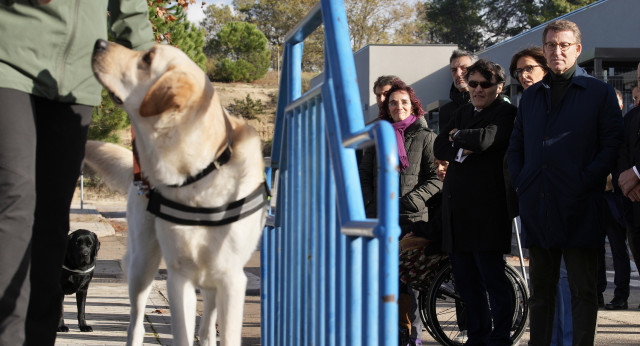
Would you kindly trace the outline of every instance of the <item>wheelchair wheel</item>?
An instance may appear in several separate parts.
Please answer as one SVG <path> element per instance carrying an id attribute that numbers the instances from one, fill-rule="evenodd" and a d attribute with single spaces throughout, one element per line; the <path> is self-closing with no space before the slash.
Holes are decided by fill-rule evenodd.
<path id="1" fill-rule="evenodd" d="M 464 305 L 455 288 L 455 284 L 451 270 L 451 265 L 447 264 L 439 271 L 429 289 L 420 296 L 419 300 L 421 317 L 428 332 L 435 340 L 444 345 L 462 345 L 466 340 L 466 334 Z M 514 343 L 518 341 L 524 333 L 528 317 L 528 290 L 522 278 L 511 265 L 507 264 L 505 270 L 512 287 L 515 307 L 511 332 L 511 336 Z"/>

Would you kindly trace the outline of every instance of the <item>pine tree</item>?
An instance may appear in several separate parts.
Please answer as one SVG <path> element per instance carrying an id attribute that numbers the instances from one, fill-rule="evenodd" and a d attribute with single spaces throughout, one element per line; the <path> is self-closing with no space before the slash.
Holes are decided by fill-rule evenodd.
<path id="1" fill-rule="evenodd" d="M 206 57 L 203 51 L 205 45 L 204 30 L 198 28 L 187 20 L 185 9 L 196 1 L 192 1 L 183 0 L 176 2 L 168 0 L 149 0 L 149 18 L 153 26 L 156 42 L 172 45 L 180 49 L 184 52 L 201 68 L 206 72 Z"/>

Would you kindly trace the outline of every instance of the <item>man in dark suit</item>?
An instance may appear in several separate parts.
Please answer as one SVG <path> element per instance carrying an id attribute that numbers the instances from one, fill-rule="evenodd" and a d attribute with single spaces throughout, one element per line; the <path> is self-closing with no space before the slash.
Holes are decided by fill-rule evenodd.
<path id="1" fill-rule="evenodd" d="M 471 104 L 463 105 L 454 112 L 449 133 L 440 133 L 434 143 L 434 153 L 437 159 L 450 161 L 442 190 L 443 226 L 443 248 L 449 255 L 457 288 L 465 304 L 468 338 L 467 345 L 511 345 L 510 331 L 513 313 L 513 302 L 508 280 L 505 274 L 505 261 L 503 255 L 511 250 L 511 224 L 507 211 L 503 167 L 503 161 L 514 122 L 516 108 L 499 96 L 505 80 L 505 71 L 497 64 L 481 59 L 468 68 L 466 76 L 471 95 Z M 487 298 L 487 292 L 491 301 L 491 310 Z"/>
<path id="2" fill-rule="evenodd" d="M 469 88 L 465 79 L 467 68 L 473 64 L 477 59 L 473 53 L 463 50 L 455 50 L 450 57 L 450 71 L 453 81 L 450 88 L 450 96 L 451 102 L 446 104 L 439 109 L 439 133 L 450 131 L 447 127 L 449 122 L 452 117 L 454 112 L 462 105 L 469 104 L 470 100 Z"/>
<path id="3" fill-rule="evenodd" d="M 613 180 L 617 179 L 617 183 L 625 197 L 625 208 L 627 224 L 627 238 L 637 267 L 640 267 L 639 258 L 640 260 L 640 202 L 640 170 L 640 107 L 635 107 L 624 116 L 624 141 L 619 154 L 618 161 L 617 173 Z M 638 80 L 640 84 L 640 63 L 638 66 Z"/>
<path id="4" fill-rule="evenodd" d="M 602 236 L 604 205 L 603 193 L 607 176 L 614 168 L 617 155 L 622 139 L 622 119 L 615 92 L 611 86 L 590 76 L 576 64 L 582 50 L 580 30 L 575 23 L 565 20 L 557 20 L 547 25 L 543 32 L 543 51 L 551 72 L 539 82 L 525 90 L 521 100 L 508 151 L 508 166 L 513 184 L 518 194 L 524 246 L 530 249 L 530 345 L 547 345 L 551 342 L 557 282 L 559 276 L 561 257 L 565 261 L 571 292 L 574 345 L 593 345 L 595 338 L 598 306 L 597 297 L 597 261 L 599 248 L 604 244 Z"/>

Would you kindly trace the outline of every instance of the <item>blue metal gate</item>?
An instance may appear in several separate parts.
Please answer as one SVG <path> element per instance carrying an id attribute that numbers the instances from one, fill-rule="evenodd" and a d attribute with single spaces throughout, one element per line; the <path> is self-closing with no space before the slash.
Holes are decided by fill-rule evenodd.
<path id="1" fill-rule="evenodd" d="M 397 153 L 395 135 L 389 122 L 377 122 L 365 128 L 343 0 L 322 0 L 286 37 L 271 162 L 267 170 L 269 182 L 273 181 L 271 207 L 261 246 L 261 331 L 262 345 L 397 345 L 398 311 L 398 194 Z M 378 219 L 366 219 L 364 209 L 355 154 L 355 147 L 371 140 L 376 144 L 379 164 Z M 325 61 L 324 82 L 301 96 L 301 64 L 304 39 L 323 23 L 325 32 Z"/>

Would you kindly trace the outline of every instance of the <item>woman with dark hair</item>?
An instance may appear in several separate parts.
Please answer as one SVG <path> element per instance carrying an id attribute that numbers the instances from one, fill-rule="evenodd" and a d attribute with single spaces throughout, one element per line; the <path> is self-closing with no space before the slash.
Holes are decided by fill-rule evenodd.
<path id="1" fill-rule="evenodd" d="M 400 196 L 399 221 L 403 237 L 410 232 L 411 225 L 416 222 L 429 220 L 427 202 L 441 190 L 442 184 L 437 176 L 433 146 L 436 135 L 427 125 L 424 115 L 424 110 L 413 89 L 397 78 L 388 91 L 379 113 L 379 119 L 389 121 L 395 130 L 398 149 L 398 168 L 400 176 L 399 192 Z M 375 148 L 369 148 L 364 154 L 359 170 L 367 217 L 376 217 L 377 169 Z M 422 324 L 419 316 L 417 302 L 417 293 L 405 287 L 401 287 L 401 306 L 411 305 L 410 311 L 400 312 L 402 318 L 404 313 L 405 324 L 401 323 L 404 327 L 408 329 L 411 336 L 411 343 L 421 345 Z"/>
<path id="2" fill-rule="evenodd" d="M 510 74 L 513 78 L 518 80 L 525 90 L 530 86 L 541 80 L 549 70 L 546 60 L 540 47 L 533 46 L 519 51 L 513 55 L 509 68 Z"/>

